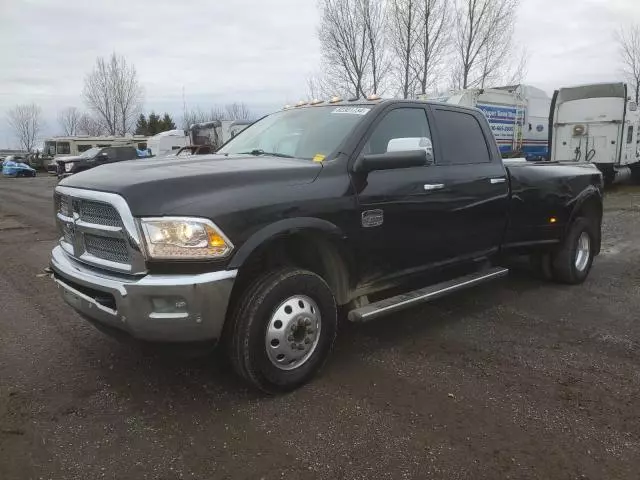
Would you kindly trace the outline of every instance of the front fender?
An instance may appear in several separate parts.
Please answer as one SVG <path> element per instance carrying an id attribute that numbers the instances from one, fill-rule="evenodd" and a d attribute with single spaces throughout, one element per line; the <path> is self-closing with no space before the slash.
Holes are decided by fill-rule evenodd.
<path id="1" fill-rule="evenodd" d="M 343 238 L 344 235 L 340 228 L 326 220 L 310 217 L 300 217 L 288 219 L 280 220 L 265 227 L 252 235 L 238 250 L 233 256 L 227 268 L 230 269 L 239 269 L 251 254 L 262 245 L 276 237 L 304 230 L 318 230 L 337 238 Z"/>

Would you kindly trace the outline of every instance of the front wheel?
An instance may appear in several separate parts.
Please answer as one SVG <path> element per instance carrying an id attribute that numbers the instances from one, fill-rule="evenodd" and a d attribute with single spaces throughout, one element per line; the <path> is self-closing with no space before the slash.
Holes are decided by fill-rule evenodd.
<path id="1" fill-rule="evenodd" d="M 337 313 L 335 299 L 329 287 L 321 277 L 309 271 L 295 268 L 287 268 L 260 277 L 243 293 L 230 319 L 233 323 L 227 334 L 228 354 L 236 372 L 257 388 L 268 393 L 278 393 L 292 390 L 307 382 L 318 372 L 330 353 L 337 331 Z"/>

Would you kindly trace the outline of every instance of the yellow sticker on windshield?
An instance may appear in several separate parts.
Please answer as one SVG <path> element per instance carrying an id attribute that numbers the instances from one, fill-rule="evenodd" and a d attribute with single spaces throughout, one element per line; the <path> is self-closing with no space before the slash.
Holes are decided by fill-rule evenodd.
<path id="1" fill-rule="evenodd" d="M 313 158 L 313 161 L 316 162 L 321 162 L 325 159 L 325 155 L 320 154 L 316 154 Z"/>

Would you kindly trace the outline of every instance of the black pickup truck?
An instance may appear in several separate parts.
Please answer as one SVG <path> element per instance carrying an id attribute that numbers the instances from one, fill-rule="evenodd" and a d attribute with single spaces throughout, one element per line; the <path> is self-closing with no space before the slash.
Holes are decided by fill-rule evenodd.
<path id="1" fill-rule="evenodd" d="M 98 328 L 114 335 L 143 340 L 197 345 L 222 342 L 235 370 L 256 387 L 271 393 L 293 389 L 309 380 L 326 360 L 336 336 L 339 306 L 349 321 L 364 322 L 507 274 L 503 259 L 510 253 L 530 255 L 540 274 L 553 281 L 574 284 L 584 281 L 600 248 L 603 178 L 595 166 L 503 161 L 485 117 L 477 110 L 436 103 L 395 100 L 335 100 L 288 108 L 259 120 L 221 148 L 216 155 L 102 166 L 62 180 L 55 190 L 55 210 L 61 238 L 50 259 L 52 275 L 67 303 Z"/>
<path id="2" fill-rule="evenodd" d="M 56 159 L 55 164 L 55 170 L 50 173 L 56 173 L 59 179 L 109 163 L 121 162 L 138 158 L 137 151 L 134 146 L 111 146 L 109 147 L 93 147 L 77 156 L 66 156 Z"/>

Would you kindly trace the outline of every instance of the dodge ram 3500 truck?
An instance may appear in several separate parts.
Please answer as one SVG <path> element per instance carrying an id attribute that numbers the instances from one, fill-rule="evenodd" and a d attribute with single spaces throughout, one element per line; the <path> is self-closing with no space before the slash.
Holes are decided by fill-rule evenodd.
<path id="1" fill-rule="evenodd" d="M 338 306 L 351 322 L 367 321 L 507 274 L 502 258 L 508 253 L 530 254 L 540 273 L 557 282 L 577 284 L 585 279 L 600 248 L 603 178 L 595 166 L 503 161 L 485 116 L 477 109 L 419 101 L 334 99 L 286 109 L 262 118 L 224 145 L 216 154 L 184 159 L 121 163 L 98 167 L 63 180 L 55 189 L 55 209 L 60 238 L 50 257 L 52 276 L 67 303 L 101 330 L 145 341 L 223 343 L 233 368 L 253 385 L 269 393 L 290 390 L 310 380 L 327 358 L 337 332 Z"/>

